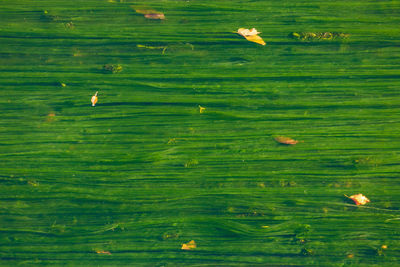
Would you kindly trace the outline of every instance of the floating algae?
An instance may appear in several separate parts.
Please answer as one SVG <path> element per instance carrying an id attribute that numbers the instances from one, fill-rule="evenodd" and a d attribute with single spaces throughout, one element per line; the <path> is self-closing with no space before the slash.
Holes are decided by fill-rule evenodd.
<path id="1" fill-rule="evenodd" d="M 300 33 L 294 32 L 289 35 L 289 37 L 304 41 L 324 40 L 343 39 L 347 38 L 351 35 L 349 34 L 337 32 L 304 32 Z"/>
<path id="2" fill-rule="evenodd" d="M 103 66 L 103 71 L 107 73 L 113 73 L 113 74 L 121 72 L 123 68 L 122 67 L 121 65 L 117 64 L 107 64 Z"/>

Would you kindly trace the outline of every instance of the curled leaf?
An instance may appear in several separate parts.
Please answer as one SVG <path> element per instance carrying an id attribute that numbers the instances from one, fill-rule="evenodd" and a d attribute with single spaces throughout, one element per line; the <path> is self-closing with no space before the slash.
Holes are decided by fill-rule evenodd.
<path id="1" fill-rule="evenodd" d="M 196 241 L 192 240 L 191 241 L 185 244 L 182 244 L 182 245 L 181 249 L 184 250 L 191 250 L 196 248 L 197 247 L 195 242 Z"/>
<path id="2" fill-rule="evenodd" d="M 239 28 L 237 32 L 239 34 L 246 38 L 249 41 L 257 43 L 262 45 L 266 45 L 266 44 L 263 39 L 259 36 L 257 35 L 262 32 L 258 32 L 255 28 L 252 28 L 251 30 L 243 28 Z"/>
<path id="3" fill-rule="evenodd" d="M 363 205 L 371 201 L 365 196 L 361 194 L 356 194 L 358 195 L 353 195 L 349 197 L 345 195 L 347 197 L 351 199 L 355 202 L 356 205 Z"/>
<path id="4" fill-rule="evenodd" d="M 238 34 L 239 34 L 245 37 L 248 36 L 256 35 L 262 32 L 258 32 L 255 28 L 252 28 L 251 30 L 243 28 L 239 28 L 238 30 Z"/>
<path id="5" fill-rule="evenodd" d="M 294 145 L 298 143 L 299 141 L 292 139 L 288 137 L 281 136 L 277 136 L 279 137 L 273 138 L 279 143 L 289 145 Z"/>
<path id="6" fill-rule="evenodd" d="M 92 106 L 95 106 L 98 100 L 97 94 L 99 93 L 97 92 L 96 91 L 95 95 L 92 96 L 91 100 Z"/>
<path id="7" fill-rule="evenodd" d="M 203 113 L 204 112 L 206 108 L 199 105 L 199 113 Z"/>

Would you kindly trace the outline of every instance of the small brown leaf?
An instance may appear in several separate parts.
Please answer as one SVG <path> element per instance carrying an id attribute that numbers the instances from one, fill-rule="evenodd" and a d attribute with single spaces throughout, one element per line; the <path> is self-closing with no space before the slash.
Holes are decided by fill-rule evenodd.
<path id="1" fill-rule="evenodd" d="M 181 249 L 184 250 L 191 250 L 196 248 L 197 247 L 195 242 L 196 241 L 192 240 L 191 241 L 185 244 L 182 244 L 182 245 Z"/>
<path id="2" fill-rule="evenodd" d="M 289 145 L 294 145 L 298 143 L 299 141 L 286 137 L 282 136 L 277 136 L 279 137 L 273 138 L 279 143 Z"/>
<path id="3" fill-rule="evenodd" d="M 165 15 L 162 13 L 152 13 L 150 14 L 145 14 L 144 17 L 150 19 L 158 19 L 162 20 L 165 19 Z"/>
<path id="4" fill-rule="evenodd" d="M 111 255 L 111 253 L 109 251 L 99 250 L 95 252 L 98 254 L 102 254 Z"/>
<path id="5" fill-rule="evenodd" d="M 356 205 L 363 205 L 371 201 L 368 198 L 361 194 L 356 194 L 358 195 L 353 195 L 349 197 L 345 195 L 347 197 L 351 199 L 355 202 Z"/>
<path id="6" fill-rule="evenodd" d="M 239 28 L 237 32 L 239 34 L 246 38 L 249 41 L 257 43 L 262 45 L 266 45 L 266 44 L 263 39 L 259 36 L 257 35 L 261 32 L 259 32 L 254 28 L 251 29 L 251 30 L 243 28 Z"/>
<path id="7" fill-rule="evenodd" d="M 161 12 L 152 9 L 140 8 L 136 8 L 132 6 L 132 7 L 137 13 L 142 14 L 143 14 L 145 18 L 152 19 L 158 19 L 162 20 L 165 19 L 165 15 Z"/>

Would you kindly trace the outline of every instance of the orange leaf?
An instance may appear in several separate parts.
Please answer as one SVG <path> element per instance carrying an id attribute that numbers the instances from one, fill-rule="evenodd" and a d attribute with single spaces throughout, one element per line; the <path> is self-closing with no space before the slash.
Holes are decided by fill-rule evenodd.
<path id="1" fill-rule="evenodd" d="M 356 205 L 363 205 L 371 201 L 368 198 L 361 194 L 356 194 L 358 195 L 353 195 L 349 197 L 347 196 L 345 196 L 351 199 L 355 202 Z"/>
<path id="2" fill-rule="evenodd" d="M 182 244 L 182 245 L 181 249 L 184 250 L 188 250 L 195 249 L 197 247 L 195 242 L 196 241 L 192 240 L 191 241 L 185 244 Z"/>
<path id="3" fill-rule="evenodd" d="M 287 137 L 279 136 L 274 139 L 278 142 L 278 143 L 290 145 L 294 145 L 298 143 L 298 141 Z"/>
<path id="4" fill-rule="evenodd" d="M 239 28 L 237 32 L 239 34 L 246 38 L 249 41 L 257 43 L 262 45 L 266 45 L 266 44 L 263 39 L 259 36 L 257 35 L 261 32 L 259 32 L 254 28 L 251 29 L 251 30 L 243 28 Z"/>
<path id="5" fill-rule="evenodd" d="M 98 98 L 97 96 L 98 92 L 96 92 L 95 95 L 93 95 L 91 99 L 92 105 L 93 106 L 95 106 L 96 102 L 97 104 Z"/>

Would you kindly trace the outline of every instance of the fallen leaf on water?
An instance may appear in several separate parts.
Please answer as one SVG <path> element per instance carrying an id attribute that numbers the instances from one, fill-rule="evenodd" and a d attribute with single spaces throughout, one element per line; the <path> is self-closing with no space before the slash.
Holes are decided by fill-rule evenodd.
<path id="1" fill-rule="evenodd" d="M 143 14 L 145 18 L 152 19 L 158 19 L 162 20 L 165 19 L 165 15 L 161 12 L 152 9 L 148 9 L 136 8 L 132 6 L 132 7 L 137 13 L 142 14 Z"/>
<path id="2" fill-rule="evenodd" d="M 165 15 L 162 13 L 152 13 L 150 14 L 145 14 L 144 17 L 150 19 L 165 19 Z"/>
<path id="3" fill-rule="evenodd" d="M 107 251 L 100 250 L 95 252 L 98 254 L 103 254 L 110 255 L 112 254 L 108 251 Z"/>
<path id="4" fill-rule="evenodd" d="M 199 105 L 199 113 L 203 113 L 204 112 L 206 108 Z"/>
<path id="5" fill-rule="evenodd" d="M 184 250 L 188 250 L 195 249 L 197 247 L 195 242 L 196 241 L 192 240 L 191 241 L 185 244 L 182 244 L 182 245 L 181 249 Z"/>
<path id="6" fill-rule="evenodd" d="M 277 136 L 279 137 L 274 138 L 278 143 L 290 145 L 294 145 L 298 143 L 299 141 L 292 139 L 288 137 L 281 136 Z"/>
<path id="7" fill-rule="evenodd" d="M 95 95 L 92 96 L 91 100 L 92 106 L 95 106 L 96 102 L 97 104 L 98 99 L 97 94 L 99 93 L 97 92 L 96 91 Z"/>
<path id="8" fill-rule="evenodd" d="M 239 34 L 246 38 L 249 41 L 257 43 L 262 45 L 266 45 L 266 44 L 263 39 L 259 36 L 257 35 L 261 32 L 259 32 L 254 28 L 251 29 L 251 30 L 243 28 L 239 28 L 237 32 Z"/>
<path id="9" fill-rule="evenodd" d="M 368 198 L 361 194 L 356 194 L 358 195 L 353 195 L 349 197 L 346 194 L 345 196 L 351 199 L 355 202 L 356 205 L 363 205 L 371 201 Z"/>

